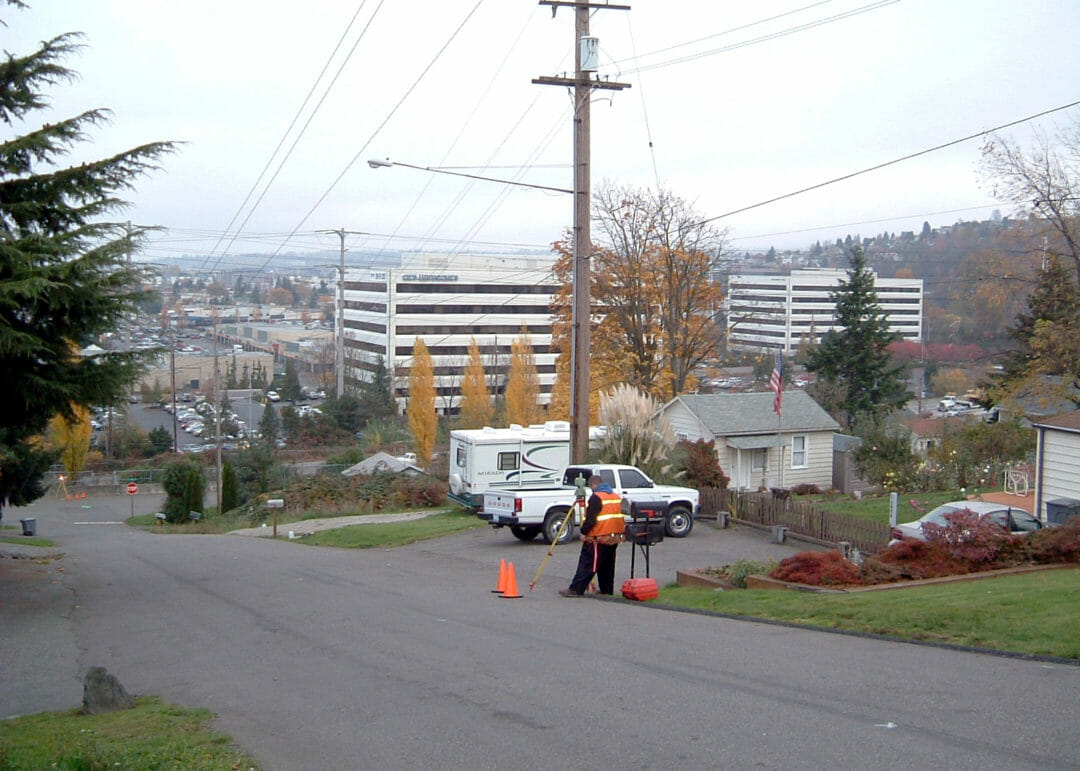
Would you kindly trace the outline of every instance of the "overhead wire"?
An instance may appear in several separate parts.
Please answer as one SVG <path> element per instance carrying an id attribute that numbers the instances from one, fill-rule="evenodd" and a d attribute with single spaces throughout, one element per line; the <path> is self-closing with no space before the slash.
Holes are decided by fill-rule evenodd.
<path id="1" fill-rule="evenodd" d="M 263 199 L 308 128 L 359 45 L 364 38 L 371 25 L 386 0 L 379 0 L 379 4 L 369 19 L 347 55 L 339 67 L 337 71 L 299 133 L 295 138 L 288 151 L 279 164 L 277 168 L 240 226 L 238 233 L 246 224 Z M 231 247 L 232 241 L 226 246 L 226 250 Z"/>
<path id="2" fill-rule="evenodd" d="M 390 111 L 379 124 L 353 157 L 346 165 L 329 186 L 292 230 L 287 238 L 282 243 L 265 261 L 266 266 L 282 250 L 324 201 L 362 155 L 375 137 L 388 123 L 424 78 L 475 13 L 484 0 L 479 0 L 468 13 Z"/>
<path id="3" fill-rule="evenodd" d="M 1080 105 L 1080 99 L 1057 107 L 1052 108 L 953 140 L 881 163 L 794 191 L 718 215 L 701 220 L 696 224 L 701 225 L 738 214 L 844 181 L 968 141 L 1058 112 Z"/>
<path id="4" fill-rule="evenodd" d="M 510 56 L 514 51 L 535 16 L 535 11 L 528 17 L 516 36 L 512 40 L 506 52 L 498 66 L 492 69 L 493 73 L 487 84 L 480 94 L 458 132 L 443 154 L 441 163 L 447 159 L 460 141 L 469 125 L 477 113 L 480 106 L 487 97 L 498 78 Z M 395 235 L 411 215 L 434 182 L 434 175 L 432 175 L 414 199 L 412 204 L 399 221 L 394 230 Z M 436 223 L 428 228 L 428 234 L 434 235 L 438 227 L 449 216 L 448 212 Z M 456 203 L 448 206 L 447 210 L 451 211 L 456 207 Z M 491 167 L 484 165 L 480 170 L 485 170 Z M 469 184 L 464 190 L 472 189 Z"/>
<path id="5" fill-rule="evenodd" d="M 367 1 L 361 0 L 360 4 L 323 66 L 320 72 L 313 82 L 307 94 L 288 125 L 270 156 L 238 208 L 206 257 L 203 267 L 216 252 L 222 241 L 232 228 L 240 214 L 244 209 L 284 144 L 286 139 L 292 131 L 334 58 Z M 258 205 L 258 200 L 248 216 L 248 218 Z M 242 224 L 236 235 L 243 229 Z M 244 225 L 248 221 L 245 217 Z"/>
<path id="6" fill-rule="evenodd" d="M 632 74 L 685 63 L 699 59 L 777 39 L 811 29 L 840 21 L 901 2 L 899 0 L 880 0 L 852 10 L 767 34 L 754 38 L 718 48 L 648 65 L 640 66 L 625 71 Z"/>

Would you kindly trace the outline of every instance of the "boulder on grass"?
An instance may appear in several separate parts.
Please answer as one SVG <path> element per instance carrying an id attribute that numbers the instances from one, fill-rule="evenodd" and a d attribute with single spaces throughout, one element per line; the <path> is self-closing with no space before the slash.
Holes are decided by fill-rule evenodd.
<path id="1" fill-rule="evenodd" d="M 124 688 L 117 678 L 111 674 L 103 667 L 92 667 L 88 671 L 84 679 L 83 709 L 86 714 L 100 714 L 125 709 L 131 709 L 134 705 L 134 699 Z"/>

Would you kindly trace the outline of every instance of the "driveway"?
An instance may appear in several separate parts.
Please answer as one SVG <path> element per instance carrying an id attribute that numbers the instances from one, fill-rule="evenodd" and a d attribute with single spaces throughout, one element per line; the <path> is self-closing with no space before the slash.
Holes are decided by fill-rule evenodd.
<path id="1" fill-rule="evenodd" d="M 36 514 L 41 536 L 55 538 L 65 557 L 36 563 L 0 557 L 0 715 L 70 708 L 81 700 L 81 676 L 89 666 L 104 665 L 130 690 L 218 713 L 216 724 L 273 769 L 378 768 L 859 768 L 1042 769 L 1080 766 L 1074 715 L 1080 710 L 1080 667 L 1019 660 L 654 609 L 635 603 L 561 599 L 555 591 L 568 583 L 577 555 L 577 544 L 557 548 L 534 592 L 527 588 L 548 547 L 518 542 L 508 532 L 479 529 L 396 549 L 319 549 L 280 539 L 153 534 L 122 526 L 130 501 L 112 497 L 83 504 L 44 499 L 4 521 Z M 652 550 L 652 573 L 664 583 L 679 569 L 794 552 L 799 546 L 769 544 L 764 533 L 714 529 L 701 522 L 688 539 L 666 540 Z M 514 561 L 523 599 L 505 599 L 493 594 L 501 557 Z M 628 576 L 628 554 L 621 549 L 617 581 Z M 138 499 L 136 513 L 156 510 L 155 501 Z"/>

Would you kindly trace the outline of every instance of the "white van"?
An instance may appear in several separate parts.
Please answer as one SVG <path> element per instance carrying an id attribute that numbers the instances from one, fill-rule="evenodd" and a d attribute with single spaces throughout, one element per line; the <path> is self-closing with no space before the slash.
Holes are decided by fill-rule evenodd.
<path id="1" fill-rule="evenodd" d="M 469 508 L 478 509 L 483 505 L 483 492 L 489 488 L 508 489 L 555 487 L 560 483 L 562 470 L 570 461 L 570 424 L 565 421 L 550 421 L 526 427 L 514 424 L 507 428 L 460 429 L 451 431 L 449 458 L 449 498 Z"/>

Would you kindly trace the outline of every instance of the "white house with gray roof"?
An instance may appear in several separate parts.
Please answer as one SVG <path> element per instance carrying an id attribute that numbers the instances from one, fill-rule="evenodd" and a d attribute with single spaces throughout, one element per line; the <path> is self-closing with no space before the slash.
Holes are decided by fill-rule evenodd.
<path id="1" fill-rule="evenodd" d="M 800 484 L 817 484 L 822 490 L 831 488 L 833 483 L 833 436 L 841 426 L 804 391 L 794 390 L 783 394 L 782 417 L 778 417 L 773 410 L 773 392 L 746 393 L 687 394 L 676 397 L 659 410 L 667 419 L 679 439 L 715 441 L 719 462 L 734 489 L 785 488 Z"/>

